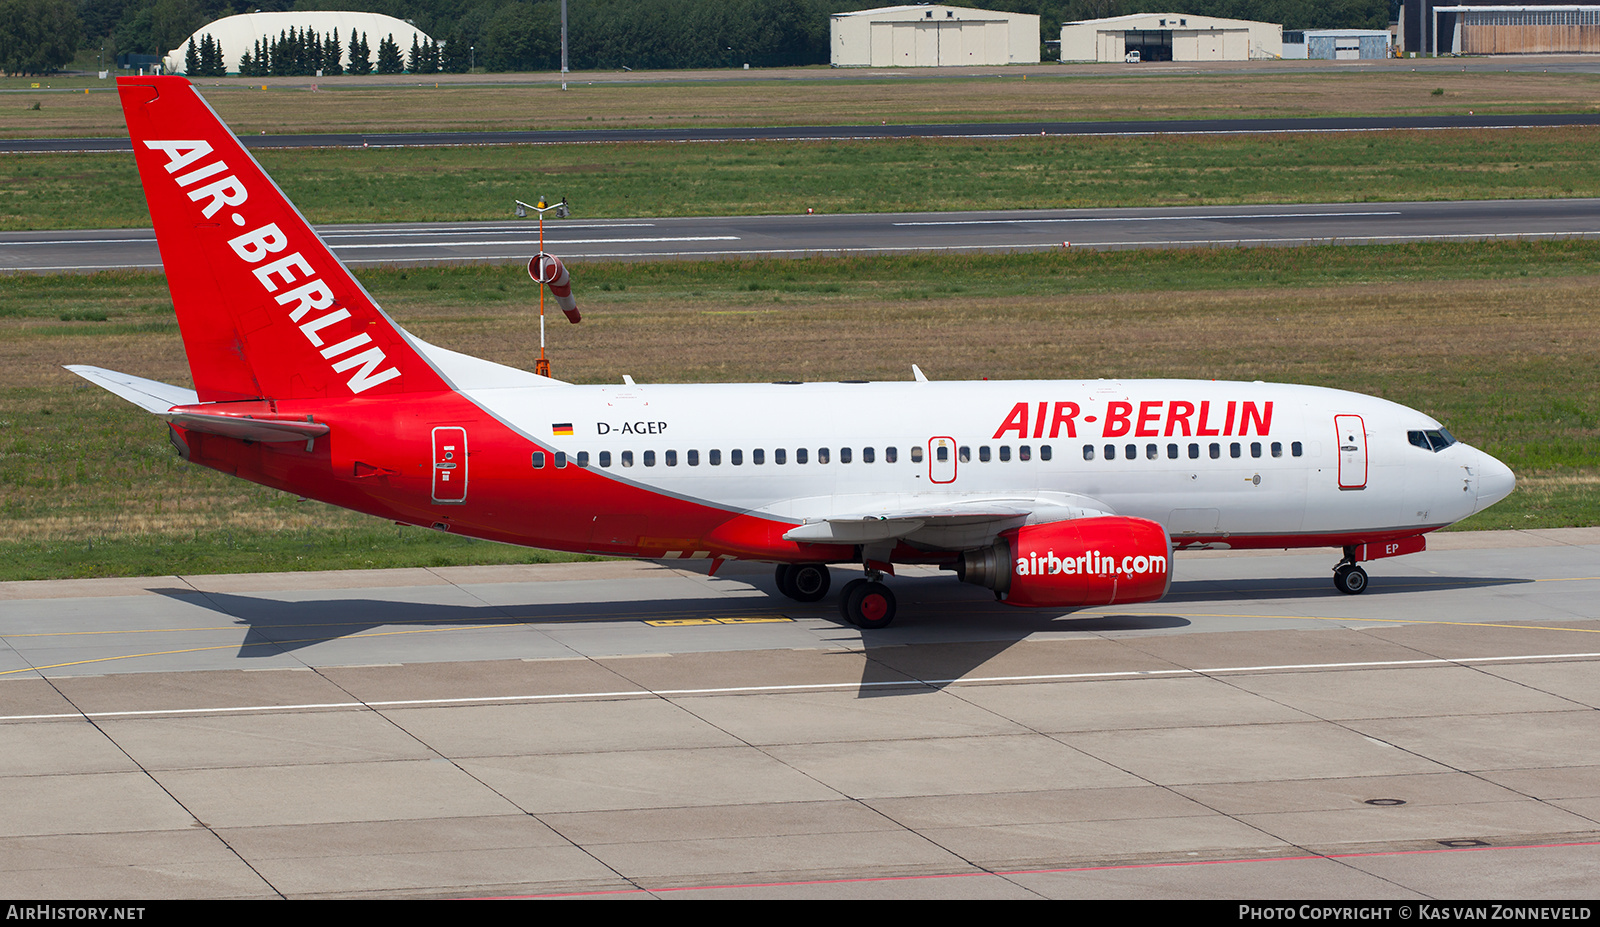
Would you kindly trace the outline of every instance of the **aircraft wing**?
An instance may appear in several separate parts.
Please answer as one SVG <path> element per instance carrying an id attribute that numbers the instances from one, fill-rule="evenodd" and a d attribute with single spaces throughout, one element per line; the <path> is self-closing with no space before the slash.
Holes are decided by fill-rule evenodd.
<path id="1" fill-rule="evenodd" d="M 1092 498 L 1071 494 L 1050 493 L 1028 498 L 981 498 L 941 505 L 846 513 L 808 520 L 783 534 L 786 539 L 804 543 L 880 544 L 904 541 L 926 547 L 948 549 L 967 549 L 987 544 L 1005 530 L 1023 525 L 1116 514 L 1110 506 Z"/>

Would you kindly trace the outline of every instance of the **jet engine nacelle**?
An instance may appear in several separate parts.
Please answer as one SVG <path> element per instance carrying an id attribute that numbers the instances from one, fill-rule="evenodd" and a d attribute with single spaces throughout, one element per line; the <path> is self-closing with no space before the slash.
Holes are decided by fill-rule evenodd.
<path id="1" fill-rule="evenodd" d="M 578 323 L 582 319 L 571 292 L 570 277 L 564 265 L 556 256 L 540 251 L 528 264 L 529 275 L 535 282 L 547 286 L 556 301 L 571 323 Z"/>
<path id="2" fill-rule="evenodd" d="M 1037 607 L 1089 606 L 1152 601 L 1162 598 L 1171 584 L 1172 547 L 1164 527 L 1152 521 L 1133 517 L 1105 516 L 1018 527 L 1002 532 L 992 547 L 964 552 L 955 567 L 960 579 L 995 590 L 1003 602 L 1011 605 Z"/>

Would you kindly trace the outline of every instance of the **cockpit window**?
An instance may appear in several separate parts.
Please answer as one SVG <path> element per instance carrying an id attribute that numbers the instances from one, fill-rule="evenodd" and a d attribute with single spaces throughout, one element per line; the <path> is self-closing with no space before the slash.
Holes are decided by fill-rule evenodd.
<path id="1" fill-rule="evenodd" d="M 1413 445 L 1436 453 L 1458 442 L 1447 430 L 1441 428 L 1437 430 L 1422 430 L 1408 431 L 1408 441 Z"/>

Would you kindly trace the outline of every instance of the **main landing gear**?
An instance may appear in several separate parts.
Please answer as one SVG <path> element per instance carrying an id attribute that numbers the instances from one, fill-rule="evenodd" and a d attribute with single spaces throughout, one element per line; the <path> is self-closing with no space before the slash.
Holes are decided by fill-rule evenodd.
<path id="1" fill-rule="evenodd" d="M 847 583 L 840 592 L 838 601 L 841 617 L 849 624 L 868 630 L 882 629 L 890 625 L 896 614 L 896 600 L 888 586 L 881 581 L 883 573 L 869 569 L 864 577 Z M 779 592 L 792 599 L 807 603 L 819 601 L 827 594 L 830 584 L 830 574 L 826 564 L 779 564 L 774 573 Z"/>
<path id="2" fill-rule="evenodd" d="M 1355 595 L 1364 592 L 1368 584 L 1368 577 L 1364 569 L 1354 562 L 1346 560 L 1339 563 L 1334 569 L 1334 585 L 1341 593 Z"/>

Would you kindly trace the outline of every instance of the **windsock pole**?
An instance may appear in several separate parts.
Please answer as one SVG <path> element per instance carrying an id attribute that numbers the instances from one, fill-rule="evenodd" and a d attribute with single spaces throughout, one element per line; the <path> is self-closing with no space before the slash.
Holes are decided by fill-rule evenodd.
<path id="1" fill-rule="evenodd" d="M 571 294 L 570 277 L 559 259 L 545 252 L 544 213 L 554 209 L 558 218 L 563 218 L 570 214 L 565 199 L 553 205 L 541 197 L 536 206 L 516 200 L 516 215 L 523 218 L 530 208 L 538 213 L 539 227 L 539 251 L 529 262 L 527 268 L 529 275 L 539 287 L 540 354 L 534 371 L 541 376 L 550 376 L 550 365 L 546 355 L 545 292 L 547 287 L 570 321 L 576 323 L 580 321 L 580 316 Z"/>
<path id="2" fill-rule="evenodd" d="M 545 321 L 545 287 L 540 281 L 539 290 L 540 297 L 539 310 L 540 336 L 540 354 L 535 371 L 538 376 L 550 377 L 550 366 L 545 354 L 546 346 Z M 539 213 L 539 252 L 542 256 L 544 250 L 544 215 L 542 209 Z"/>

